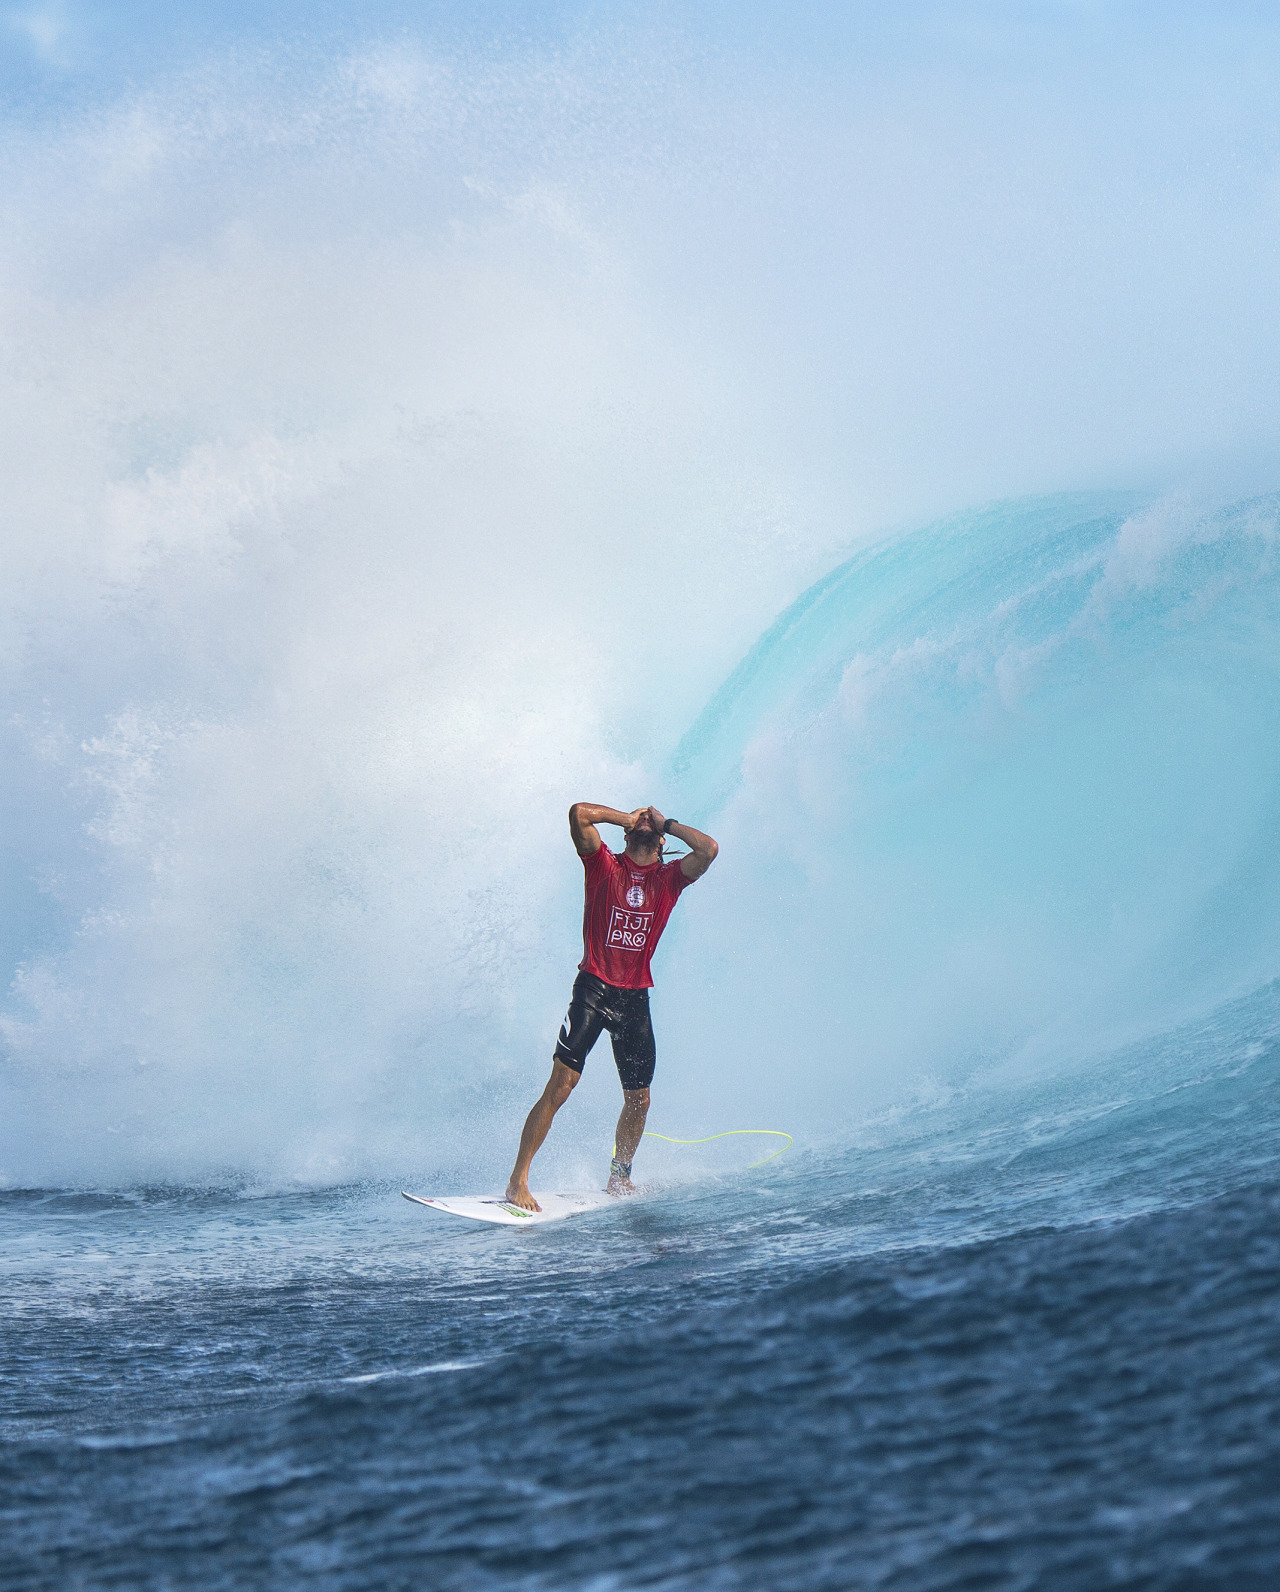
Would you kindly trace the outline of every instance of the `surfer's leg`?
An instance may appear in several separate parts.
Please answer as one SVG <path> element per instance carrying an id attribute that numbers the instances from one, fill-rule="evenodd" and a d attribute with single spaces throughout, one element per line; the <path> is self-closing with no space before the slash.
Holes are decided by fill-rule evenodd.
<path id="1" fill-rule="evenodd" d="M 656 1066 L 656 1046 L 652 1027 L 647 990 L 627 991 L 611 1031 L 614 1056 L 624 1094 L 624 1104 L 616 1127 L 614 1159 L 607 1188 L 609 1192 L 620 1194 L 633 1192 L 629 1168 L 642 1136 L 650 1103 L 650 1087 Z"/>
<path id="2" fill-rule="evenodd" d="M 598 1004 L 607 987 L 592 975 L 580 972 L 575 981 L 567 1014 L 556 1044 L 551 1076 L 540 1098 L 526 1120 L 515 1165 L 508 1185 L 506 1197 L 509 1202 L 530 1210 L 540 1209 L 529 1190 L 528 1179 L 531 1162 L 547 1136 L 554 1116 L 577 1084 L 587 1057 L 603 1029 L 604 1019 Z"/>
<path id="3" fill-rule="evenodd" d="M 614 1167 L 608 1180 L 607 1191 L 616 1194 L 630 1193 L 634 1191 L 629 1175 L 616 1169 L 620 1166 L 629 1167 L 642 1137 L 650 1103 L 650 1089 L 624 1090 L 624 1103 L 615 1131 Z"/>
<path id="4" fill-rule="evenodd" d="M 569 1097 L 582 1075 L 556 1057 L 546 1088 L 526 1119 L 515 1165 L 506 1192 L 507 1201 L 529 1210 L 541 1210 L 528 1188 L 528 1178 L 531 1162 L 546 1138 L 555 1115 Z"/>

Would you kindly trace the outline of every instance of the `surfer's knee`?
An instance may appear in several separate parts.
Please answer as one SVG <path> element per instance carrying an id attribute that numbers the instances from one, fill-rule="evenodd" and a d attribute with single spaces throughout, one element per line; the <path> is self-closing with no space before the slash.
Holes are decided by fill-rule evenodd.
<path id="1" fill-rule="evenodd" d="M 559 1062 L 558 1058 L 545 1092 L 547 1100 L 557 1109 L 565 1103 L 580 1080 L 579 1073 Z"/>
<path id="2" fill-rule="evenodd" d="M 647 1086 L 643 1088 L 624 1091 L 626 1103 L 631 1109 L 647 1113 L 650 1106 L 650 1090 Z"/>

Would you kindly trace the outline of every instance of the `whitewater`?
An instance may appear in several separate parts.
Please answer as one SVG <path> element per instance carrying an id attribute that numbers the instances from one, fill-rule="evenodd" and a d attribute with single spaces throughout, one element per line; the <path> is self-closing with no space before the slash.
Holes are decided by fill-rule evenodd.
<path id="1" fill-rule="evenodd" d="M 177 43 L 88 72 L 60 32 L 19 19 L 47 74 L 5 113 L 3 281 L 0 944 L 0 1588 L 882 1589 L 1270 1589 L 1280 1572 L 1280 1245 L 1280 525 L 1270 305 L 1277 40 L 1253 21 L 1072 14 L 961 30 L 912 5 L 901 24 L 807 16 L 805 47 L 762 21 L 545 19 L 482 37 L 422 18 Z M 654 961 L 658 1067 L 635 1199 L 534 1231 L 454 1221 L 400 1197 L 500 1191 L 546 1068 L 580 952 L 581 872 L 565 824 L 572 800 L 656 805 L 717 837 L 716 866 L 683 896 Z M 597 1187 L 607 1174 L 618 1084 L 602 1044 L 534 1166 L 533 1189 Z M 791 1136 L 771 1159 L 732 1129 Z"/>

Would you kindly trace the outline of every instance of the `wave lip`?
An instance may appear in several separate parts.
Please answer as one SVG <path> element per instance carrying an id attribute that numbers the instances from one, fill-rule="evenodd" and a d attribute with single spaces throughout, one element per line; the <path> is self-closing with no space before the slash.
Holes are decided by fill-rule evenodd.
<path id="1" fill-rule="evenodd" d="M 913 624 L 930 627 L 974 621 L 992 601 L 1008 600 L 1112 539 L 1142 500 L 1136 493 L 1093 493 L 1006 502 L 948 518 L 939 524 L 859 550 L 796 598 L 755 643 L 679 742 L 670 760 L 670 774 L 690 787 L 689 795 L 703 813 L 713 810 L 736 789 L 746 740 L 784 707 L 817 706 L 854 657 L 894 643 Z"/>

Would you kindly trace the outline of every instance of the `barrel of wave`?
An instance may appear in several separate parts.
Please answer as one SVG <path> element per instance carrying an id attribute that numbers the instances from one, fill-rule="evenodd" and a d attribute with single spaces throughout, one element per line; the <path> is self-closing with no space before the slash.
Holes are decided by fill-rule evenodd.
<path id="1" fill-rule="evenodd" d="M 692 902 L 664 967 L 663 1002 L 680 1020 L 668 1041 L 664 1109 L 704 1122 L 729 1093 L 743 1115 L 786 1110 L 790 1129 L 824 1133 L 872 1108 L 1002 1068 L 1053 1069 L 1098 1054 L 1134 1031 L 1160 1029 L 1271 977 L 1280 959 L 1280 856 L 1273 842 L 1280 805 L 1280 611 L 1275 497 L 1209 510 L 1178 500 L 1125 497 L 1065 497 L 1000 505 L 861 550 L 795 601 L 746 656 L 677 747 L 670 771 L 683 809 L 714 824 L 723 844 L 715 888 Z"/>

